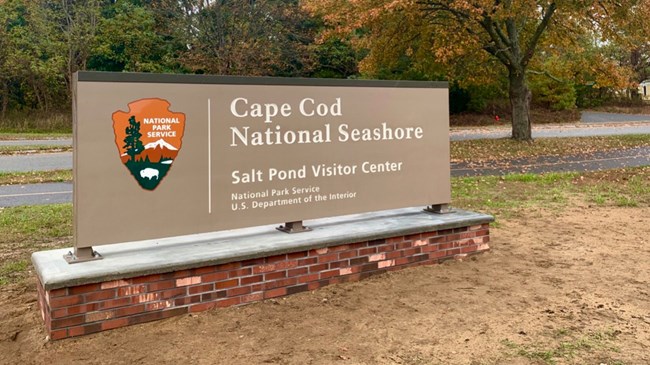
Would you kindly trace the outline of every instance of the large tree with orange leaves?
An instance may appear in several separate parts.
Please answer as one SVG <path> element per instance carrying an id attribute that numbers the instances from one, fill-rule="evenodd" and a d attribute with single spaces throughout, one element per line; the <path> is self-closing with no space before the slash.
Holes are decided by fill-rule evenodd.
<path id="1" fill-rule="evenodd" d="M 637 30 L 626 26 L 631 18 L 640 18 L 647 9 L 646 0 L 591 0 L 583 1 L 561 0 L 312 0 L 306 0 L 305 7 L 314 13 L 323 17 L 332 27 L 332 32 L 347 36 L 361 45 L 368 46 L 368 42 L 382 41 L 397 44 L 411 44 L 417 39 L 418 51 L 427 51 L 436 63 L 460 68 L 464 66 L 483 67 L 496 63 L 502 65 L 508 79 L 509 96 L 512 112 L 512 138 L 519 140 L 528 140 L 532 138 L 529 112 L 531 97 L 527 76 L 532 70 L 531 65 L 543 66 L 547 57 L 574 52 L 580 53 L 580 41 L 586 37 L 602 44 L 614 41 L 620 42 L 621 38 Z M 365 62 L 371 63 L 378 57 L 386 57 L 373 52 Z M 541 73 L 553 77 L 548 71 L 535 67 L 534 73 Z M 390 55 L 391 48 L 385 48 Z"/>

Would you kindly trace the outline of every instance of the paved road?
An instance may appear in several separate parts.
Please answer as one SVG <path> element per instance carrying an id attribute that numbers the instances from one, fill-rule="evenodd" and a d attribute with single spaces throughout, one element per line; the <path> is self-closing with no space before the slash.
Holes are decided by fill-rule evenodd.
<path id="1" fill-rule="evenodd" d="M 581 113 L 581 122 L 586 123 L 618 123 L 641 122 L 650 122 L 650 115 L 644 114 L 627 114 L 611 113 L 597 112 L 585 111 Z"/>
<path id="2" fill-rule="evenodd" d="M 72 201 L 72 183 L 45 183 L 46 184 L 10 185 L 0 186 L 0 207 L 7 207 L 23 205 L 36 205 L 62 203 L 67 203 Z"/>
<path id="3" fill-rule="evenodd" d="M 60 153 L 40 153 L 30 154 L 8 155 L 0 156 L 0 172 L 24 172 L 42 170 L 40 171 L 67 169 L 72 169 L 72 152 L 62 152 Z"/>
<path id="4" fill-rule="evenodd" d="M 0 146 L 72 146 L 72 139 L 44 139 L 42 140 L 0 140 Z"/>

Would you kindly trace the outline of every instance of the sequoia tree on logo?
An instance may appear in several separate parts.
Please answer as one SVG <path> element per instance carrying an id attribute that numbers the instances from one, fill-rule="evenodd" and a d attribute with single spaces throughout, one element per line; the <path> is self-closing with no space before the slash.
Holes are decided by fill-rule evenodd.
<path id="1" fill-rule="evenodd" d="M 136 100 L 128 104 L 129 111 L 117 111 L 112 115 L 116 146 L 122 162 L 128 169 L 141 187 L 147 190 L 154 190 L 168 173 L 181 148 L 185 122 L 185 114 L 170 111 L 170 104 L 167 100 L 156 98 Z"/>

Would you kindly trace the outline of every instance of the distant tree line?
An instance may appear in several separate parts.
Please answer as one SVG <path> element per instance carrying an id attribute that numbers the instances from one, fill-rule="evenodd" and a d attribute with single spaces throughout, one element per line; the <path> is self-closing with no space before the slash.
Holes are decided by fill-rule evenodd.
<path id="1" fill-rule="evenodd" d="M 530 139 L 529 102 L 557 110 L 596 105 L 612 97 L 637 98 L 636 85 L 650 75 L 650 0 L 557 1 L 553 0 L 137 0 L 0 0 L 0 119 L 10 110 L 64 110 L 70 106 L 72 74 L 79 70 L 302 77 L 404 79 L 419 80 L 450 80 L 452 112 L 488 110 L 493 100 L 509 100 L 512 106 L 513 136 L 519 139 Z"/>
<path id="2" fill-rule="evenodd" d="M 78 70 L 236 75 L 346 78 L 357 74 L 358 53 L 343 41 L 331 40 L 316 44 L 315 38 L 323 26 L 322 22 L 306 13 L 296 0 L 107 0 L 0 0 L 0 118 L 9 110 L 59 110 L 69 108 L 71 93 L 71 77 Z"/>

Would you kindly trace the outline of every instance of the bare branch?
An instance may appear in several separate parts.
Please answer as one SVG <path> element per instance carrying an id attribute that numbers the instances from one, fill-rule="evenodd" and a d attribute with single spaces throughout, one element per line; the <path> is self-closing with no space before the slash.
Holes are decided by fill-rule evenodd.
<path id="1" fill-rule="evenodd" d="M 531 74 L 538 75 L 542 75 L 546 76 L 551 79 L 559 83 L 567 83 L 568 81 L 557 77 L 551 74 L 547 71 L 540 71 L 528 69 L 527 68 L 526 72 Z"/>

